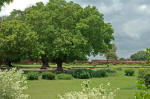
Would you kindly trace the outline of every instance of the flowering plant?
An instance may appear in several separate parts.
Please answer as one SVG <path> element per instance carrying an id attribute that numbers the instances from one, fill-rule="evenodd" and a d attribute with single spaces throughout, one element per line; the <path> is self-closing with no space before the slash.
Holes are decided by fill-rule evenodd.
<path id="1" fill-rule="evenodd" d="M 114 99 L 115 95 L 116 97 L 116 91 L 120 88 L 113 90 L 110 88 L 103 88 L 105 87 L 109 87 L 110 85 L 110 83 L 107 84 L 107 86 L 105 86 L 102 84 L 98 85 L 100 86 L 96 88 L 90 88 L 89 84 L 89 80 L 85 81 L 83 81 L 81 85 L 82 86 L 82 90 L 77 92 L 77 91 L 65 93 L 64 95 L 59 95 L 59 99 Z"/>
<path id="2" fill-rule="evenodd" d="M 23 72 L 19 70 L 18 72 L 16 69 L 12 69 L 8 71 L 7 70 L 2 72 L 0 72 L 0 98 L 3 99 L 25 99 L 29 96 L 24 94 L 23 95 L 23 90 L 27 89 L 27 84 L 26 77 L 22 75 Z"/>

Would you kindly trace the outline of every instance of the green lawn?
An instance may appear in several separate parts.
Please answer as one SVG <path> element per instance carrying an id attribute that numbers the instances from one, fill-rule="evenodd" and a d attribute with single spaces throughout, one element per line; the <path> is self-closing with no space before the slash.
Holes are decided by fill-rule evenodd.
<path id="1" fill-rule="evenodd" d="M 81 90 L 80 85 L 83 80 L 79 79 L 75 79 L 71 80 L 45 80 L 29 81 L 29 89 L 24 92 L 30 95 L 29 99 L 57 99 L 57 95 L 60 94 L 65 94 L 63 93 L 68 92 L 74 90 Z M 106 84 L 104 83 L 110 82 L 112 86 L 112 88 L 120 88 L 119 93 L 118 91 L 116 98 L 114 99 L 134 99 L 134 95 L 136 91 L 136 76 L 130 77 L 124 76 L 123 70 L 122 72 L 119 72 L 115 75 L 104 78 L 96 78 L 90 79 L 91 83 L 91 86 L 97 86 L 101 83 Z"/>

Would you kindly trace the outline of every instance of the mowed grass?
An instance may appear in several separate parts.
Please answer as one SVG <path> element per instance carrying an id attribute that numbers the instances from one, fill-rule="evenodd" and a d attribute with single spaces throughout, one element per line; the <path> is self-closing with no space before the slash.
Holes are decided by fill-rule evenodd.
<path id="1" fill-rule="evenodd" d="M 29 99 L 58 99 L 57 96 L 59 94 L 63 94 L 67 92 L 73 91 L 77 91 L 81 90 L 81 83 L 86 79 L 82 79 L 64 80 L 40 80 L 42 79 L 35 81 L 30 81 L 28 82 L 29 86 L 29 89 L 24 92 L 30 95 Z M 104 83 L 102 84 L 107 84 L 109 81 L 111 84 L 111 88 L 113 89 L 120 88 L 115 99 L 134 99 L 134 95 L 137 90 L 136 89 L 136 75 L 131 77 L 127 76 L 124 76 L 124 72 L 122 70 L 120 73 L 120 71 L 115 74 L 115 75 L 103 78 L 94 78 L 90 79 L 90 83 L 91 87 L 98 87 L 98 85 Z"/>

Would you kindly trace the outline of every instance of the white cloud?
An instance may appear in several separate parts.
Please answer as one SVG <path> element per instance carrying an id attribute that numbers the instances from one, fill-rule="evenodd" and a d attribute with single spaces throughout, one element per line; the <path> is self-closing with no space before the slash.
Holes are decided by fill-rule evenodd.
<path id="1" fill-rule="evenodd" d="M 99 7 L 98 7 L 100 11 L 101 11 L 106 14 L 109 13 L 116 12 L 122 10 L 122 6 L 123 7 L 121 2 L 118 0 L 113 0 L 113 2 L 111 6 L 106 5 L 103 3 L 101 3 Z"/>
<path id="2" fill-rule="evenodd" d="M 8 5 L 4 5 L 2 8 L 1 13 L 0 11 L 0 16 L 7 15 L 9 15 L 12 10 L 13 12 L 13 9 L 17 9 L 24 10 L 25 8 L 35 4 L 37 2 L 44 2 L 44 3 L 48 1 L 49 0 L 14 0 L 13 2 Z"/>
<path id="3" fill-rule="evenodd" d="M 138 10 L 142 11 L 146 9 L 147 7 L 147 5 L 142 5 L 138 7 Z"/>
<path id="4" fill-rule="evenodd" d="M 134 19 L 136 20 L 132 20 L 128 22 L 126 22 L 125 25 L 124 23 L 122 28 L 125 33 L 129 36 L 135 39 L 139 39 L 142 34 L 148 31 L 149 31 L 150 22 L 146 20 L 142 19 Z"/>

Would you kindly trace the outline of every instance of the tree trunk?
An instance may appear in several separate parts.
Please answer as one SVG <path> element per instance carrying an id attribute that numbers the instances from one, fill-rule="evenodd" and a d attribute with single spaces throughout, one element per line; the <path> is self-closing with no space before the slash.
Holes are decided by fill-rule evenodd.
<path id="1" fill-rule="evenodd" d="M 10 60 L 7 58 L 5 62 L 6 67 L 8 70 L 12 67 L 13 67 Z"/>
<path id="2" fill-rule="evenodd" d="M 46 55 L 41 57 L 43 58 L 41 59 L 42 63 L 42 67 L 40 68 L 45 69 L 47 69 L 45 68 L 50 67 L 48 63 L 49 62 L 47 58 L 46 59 Z"/>
<path id="3" fill-rule="evenodd" d="M 107 63 L 105 64 L 107 64 L 107 68 L 109 68 L 109 59 L 107 59 Z"/>
<path id="4" fill-rule="evenodd" d="M 56 62 L 57 66 L 57 71 L 63 71 L 62 64 L 62 62 L 63 61 L 59 60 Z"/>

